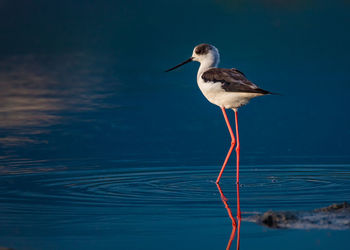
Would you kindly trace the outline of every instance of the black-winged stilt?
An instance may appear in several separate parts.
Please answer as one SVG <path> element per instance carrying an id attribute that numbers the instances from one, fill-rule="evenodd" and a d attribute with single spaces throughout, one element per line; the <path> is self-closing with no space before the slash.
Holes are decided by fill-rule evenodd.
<path id="1" fill-rule="evenodd" d="M 240 148 L 238 126 L 238 119 L 237 112 L 238 108 L 248 103 L 252 98 L 273 93 L 262 89 L 257 86 L 246 78 L 246 76 L 240 71 L 234 68 L 230 69 L 221 68 L 217 68 L 220 58 L 220 56 L 217 48 L 209 44 L 200 44 L 194 48 L 193 52 L 191 57 L 182 63 L 165 71 L 167 72 L 171 71 L 191 61 L 198 61 L 200 65 L 197 75 L 197 83 L 204 96 L 208 99 L 208 101 L 220 107 L 224 116 L 231 138 L 231 145 L 220 172 L 215 183 L 219 183 L 220 179 L 236 143 L 236 153 L 237 163 L 236 182 L 239 183 L 239 162 Z M 225 109 L 233 109 L 235 114 L 236 140 L 234 134 L 229 122 Z"/>

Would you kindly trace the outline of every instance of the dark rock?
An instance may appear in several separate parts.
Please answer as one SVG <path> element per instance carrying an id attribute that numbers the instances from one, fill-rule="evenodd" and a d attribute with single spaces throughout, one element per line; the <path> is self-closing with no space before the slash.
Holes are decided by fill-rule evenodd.
<path id="1" fill-rule="evenodd" d="M 247 218 L 244 218 L 248 221 L 254 222 L 271 228 L 283 228 L 306 229 L 323 229 L 344 230 L 350 228 L 350 205 L 346 202 L 337 204 L 333 204 L 329 206 L 308 211 L 280 211 L 276 212 L 272 211 L 265 212 L 264 214 L 257 214 Z"/>
<path id="2" fill-rule="evenodd" d="M 260 220 L 260 223 L 272 228 L 282 228 L 288 223 L 296 221 L 298 219 L 296 215 L 297 214 L 295 214 L 291 212 L 278 212 L 268 211 L 263 214 Z"/>
<path id="3" fill-rule="evenodd" d="M 350 213 L 350 205 L 346 202 L 342 202 L 344 203 L 334 204 L 333 204 L 327 207 L 316 209 L 315 208 L 314 212 L 339 212 L 349 210 Z"/>

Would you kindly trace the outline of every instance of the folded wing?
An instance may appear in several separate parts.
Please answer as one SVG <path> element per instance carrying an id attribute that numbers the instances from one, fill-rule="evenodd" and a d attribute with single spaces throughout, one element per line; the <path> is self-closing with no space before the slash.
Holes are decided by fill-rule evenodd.
<path id="1" fill-rule="evenodd" d="M 211 82 L 215 83 L 219 82 L 222 83 L 222 88 L 227 92 L 241 92 L 252 93 L 269 94 L 270 92 L 262 89 L 247 79 L 244 74 L 240 71 L 234 68 L 230 69 L 216 68 L 211 68 L 203 73 L 201 77 L 206 82 Z"/>

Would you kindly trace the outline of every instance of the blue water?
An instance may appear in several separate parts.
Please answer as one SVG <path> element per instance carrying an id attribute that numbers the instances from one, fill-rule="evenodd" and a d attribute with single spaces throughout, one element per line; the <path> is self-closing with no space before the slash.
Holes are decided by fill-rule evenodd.
<path id="1" fill-rule="evenodd" d="M 283 95 L 258 98 L 239 110 L 240 139 L 241 143 L 240 204 L 242 218 L 239 232 L 240 249 L 348 249 L 349 230 L 313 229 L 271 229 L 248 221 L 249 216 L 267 211 L 306 211 L 350 200 L 350 119 L 348 115 L 350 83 L 349 71 L 350 37 L 349 3 L 345 1 L 254 1 L 179 1 L 171 3 L 162 1 L 102 1 L 0 1 L 0 247 L 19 249 L 226 249 L 233 228 L 230 217 L 215 182 L 230 143 L 229 135 L 219 108 L 207 102 L 196 85 L 196 62 L 170 73 L 162 72 L 190 57 L 194 46 L 203 42 L 213 43 L 221 52 L 221 66 L 238 68 L 260 87 Z M 237 198 L 233 156 L 224 174 L 221 187 L 231 211 L 236 220 Z M 236 249 L 238 234 L 237 229 L 231 248 Z"/>

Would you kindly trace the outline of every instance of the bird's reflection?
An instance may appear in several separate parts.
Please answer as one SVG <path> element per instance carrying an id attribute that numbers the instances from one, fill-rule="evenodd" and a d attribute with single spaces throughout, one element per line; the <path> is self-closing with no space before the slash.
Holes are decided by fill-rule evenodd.
<path id="1" fill-rule="evenodd" d="M 240 201 L 239 188 L 239 184 L 236 184 L 237 196 L 237 209 L 236 220 L 234 217 L 232 213 L 232 211 L 227 202 L 228 201 L 223 192 L 219 184 L 216 184 L 221 197 L 221 199 L 223 203 L 232 222 L 232 230 L 229 241 L 228 241 L 226 249 L 230 249 L 236 234 L 237 232 L 237 250 L 239 250 L 240 246 L 240 232 L 241 218 Z"/>

